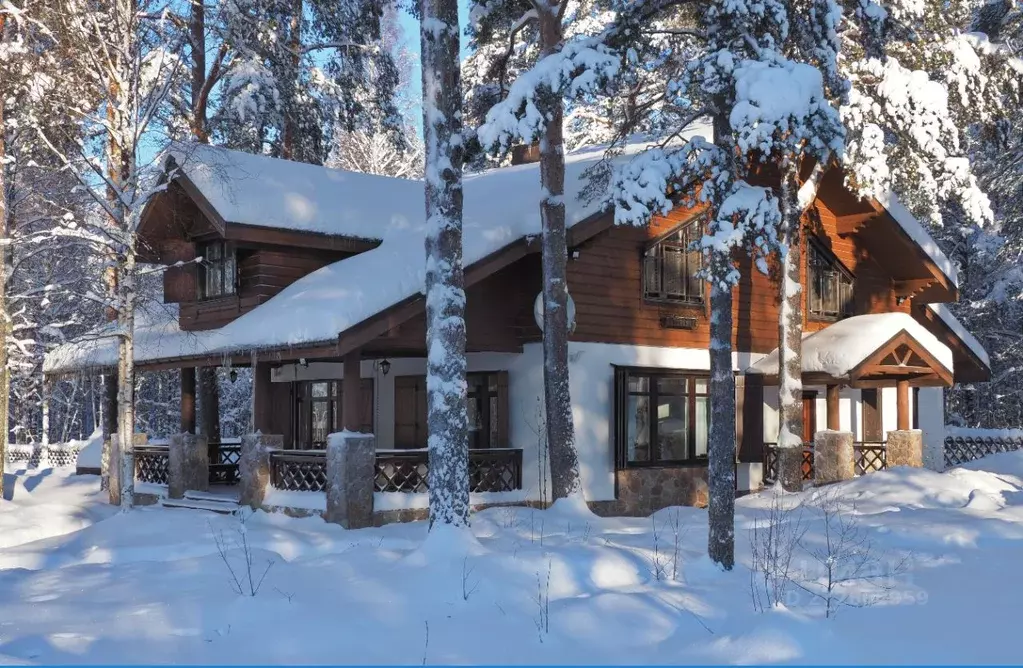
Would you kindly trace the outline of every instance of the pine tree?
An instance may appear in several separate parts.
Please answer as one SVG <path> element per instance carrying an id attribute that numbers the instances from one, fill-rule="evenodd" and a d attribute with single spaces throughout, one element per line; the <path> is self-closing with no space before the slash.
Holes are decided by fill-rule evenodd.
<path id="1" fill-rule="evenodd" d="M 431 532 L 441 526 L 467 528 L 469 523 L 468 422 L 466 403 L 466 361 L 465 298 L 462 256 L 462 166 L 463 156 L 458 15 L 457 0 L 420 0 L 423 97 L 423 122 L 425 142 L 426 236 L 427 379 L 430 516 Z"/>

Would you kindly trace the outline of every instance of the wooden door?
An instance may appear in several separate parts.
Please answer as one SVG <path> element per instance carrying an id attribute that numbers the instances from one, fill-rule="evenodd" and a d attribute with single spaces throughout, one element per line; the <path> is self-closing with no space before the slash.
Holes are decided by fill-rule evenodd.
<path id="1" fill-rule="evenodd" d="M 875 443 L 884 441 L 882 414 L 882 405 L 878 388 L 861 389 L 862 415 L 862 441 Z"/>
<path id="2" fill-rule="evenodd" d="M 816 429 L 816 407 L 817 391 L 804 391 L 802 397 L 803 427 L 803 431 L 802 438 L 804 443 L 808 443 L 813 442 Z"/>
<path id="3" fill-rule="evenodd" d="M 394 386 L 394 448 L 427 448 L 427 421 L 426 382 L 425 376 L 396 376 Z"/>

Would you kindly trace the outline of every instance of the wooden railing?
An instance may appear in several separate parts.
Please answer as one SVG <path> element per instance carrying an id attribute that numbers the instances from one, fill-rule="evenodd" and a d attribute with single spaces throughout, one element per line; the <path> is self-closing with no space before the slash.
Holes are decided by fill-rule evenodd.
<path id="1" fill-rule="evenodd" d="M 397 492 L 420 493 L 428 491 L 429 460 L 427 450 L 393 450 L 376 452 L 374 488 L 378 492 Z M 469 464 L 470 491 L 474 493 L 485 492 L 506 492 L 522 489 L 522 449 L 480 449 L 470 451 Z M 322 450 L 293 451 L 276 450 L 271 452 L 271 484 L 281 490 L 322 492 L 326 487 L 326 452 Z"/>
<path id="2" fill-rule="evenodd" d="M 854 470 L 857 475 L 883 470 L 887 467 L 885 442 L 854 442 L 853 446 L 854 454 Z M 777 443 L 765 443 L 763 449 L 763 478 L 765 485 L 773 484 L 777 479 Z M 812 442 L 804 442 L 802 452 L 802 480 L 807 481 L 814 481 L 814 455 Z"/>
<path id="3" fill-rule="evenodd" d="M 854 457 L 855 473 L 858 475 L 884 470 L 887 468 L 886 454 L 886 443 L 882 441 L 878 442 L 858 442 L 854 443 Z"/>
<path id="4" fill-rule="evenodd" d="M 325 490 L 327 481 L 326 470 L 326 450 L 294 450 L 290 451 L 274 450 L 270 452 L 271 485 L 279 490 L 321 492 Z"/>
<path id="5" fill-rule="evenodd" d="M 1023 449 L 1023 437 L 994 435 L 990 436 L 958 436 L 953 435 L 946 437 L 944 443 L 944 466 L 948 468 L 989 455 Z"/>
<path id="6" fill-rule="evenodd" d="M 136 478 L 139 482 L 146 482 L 156 484 L 168 484 L 169 470 L 169 445 L 135 445 L 134 449 Z M 237 484 L 239 480 L 238 464 L 240 457 L 241 445 L 236 441 L 218 442 L 208 444 L 210 457 L 209 478 L 210 484 Z"/>
<path id="7" fill-rule="evenodd" d="M 475 449 L 469 451 L 469 480 L 471 493 L 494 492 L 506 492 L 522 489 L 522 449 Z M 429 469 L 428 452 L 424 450 L 393 450 L 389 451 L 378 451 L 376 461 L 375 490 L 379 492 L 407 492 L 416 493 L 428 491 L 428 473 Z"/>
<path id="8" fill-rule="evenodd" d="M 135 477 L 138 482 L 167 485 L 169 477 L 169 446 L 163 445 L 138 445 L 133 447 L 135 462 Z"/>
<path id="9" fill-rule="evenodd" d="M 13 464 L 24 464 L 31 468 L 36 468 L 43 464 L 44 460 L 47 466 L 54 468 L 72 467 L 76 465 L 80 446 L 56 445 L 44 446 L 40 444 L 8 444 L 6 450 L 7 462 Z"/>

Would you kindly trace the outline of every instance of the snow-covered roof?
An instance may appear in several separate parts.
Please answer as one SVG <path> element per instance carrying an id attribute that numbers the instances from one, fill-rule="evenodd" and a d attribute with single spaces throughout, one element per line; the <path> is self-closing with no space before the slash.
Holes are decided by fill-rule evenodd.
<path id="1" fill-rule="evenodd" d="M 341 332 L 424 290 L 425 278 L 424 235 L 424 191 L 422 182 L 367 175 L 351 175 L 368 179 L 366 203 L 357 197 L 357 211 L 373 212 L 369 200 L 377 201 L 379 212 L 361 224 L 383 241 L 378 247 L 323 267 L 296 281 L 268 301 L 217 330 L 182 333 L 175 318 L 164 313 L 161 322 L 137 331 L 136 362 L 150 362 L 181 357 L 241 353 L 256 349 L 292 347 L 336 340 Z M 500 168 L 463 177 L 463 261 L 466 267 L 524 237 L 538 235 L 541 231 L 539 205 L 541 192 L 538 163 Z M 583 173 L 604 158 L 606 147 L 595 147 L 566 154 L 565 187 L 566 221 L 568 228 L 599 213 L 602 202 L 579 199 L 589 180 Z M 113 365 L 116 361 L 115 339 L 108 337 L 85 345 L 65 344 L 47 355 L 43 366 L 47 373 L 68 372 L 84 368 Z M 238 169 L 257 174 L 265 162 L 274 174 L 284 165 L 292 166 L 302 175 L 318 170 L 331 174 L 308 177 L 328 189 L 333 182 L 342 183 L 349 173 L 217 149 L 210 152 L 219 158 L 241 156 Z M 641 142 L 630 143 L 619 160 L 627 160 L 648 145 Z M 324 193 L 325 200 L 343 208 L 342 198 Z M 277 175 L 279 184 L 295 182 L 296 177 Z M 191 154 L 193 172 L 202 173 L 205 168 L 196 170 L 198 153 Z M 696 136 L 708 128 L 696 125 L 688 136 Z M 324 205 L 309 210 L 326 211 Z"/>
<path id="2" fill-rule="evenodd" d="M 906 332 L 950 372 L 954 371 L 952 351 L 910 315 L 901 312 L 855 315 L 837 322 L 821 330 L 804 335 L 802 343 L 802 373 L 821 373 L 837 379 L 848 377 L 849 373 L 891 339 L 902 332 Z M 778 374 L 778 350 L 776 349 L 747 369 L 747 373 L 773 376 Z"/>
<path id="3" fill-rule="evenodd" d="M 982 362 L 989 370 L 991 366 L 989 355 L 982 345 L 975 337 L 952 313 L 946 305 L 938 303 L 933 304 L 928 304 L 927 308 L 937 315 L 967 346 Z"/>
<path id="4" fill-rule="evenodd" d="M 888 192 L 878 200 L 909 237 L 920 247 L 948 279 L 952 285 L 958 287 L 958 277 L 956 267 L 940 248 L 934 239 L 916 218 L 898 199 L 893 193 Z"/>
<path id="5" fill-rule="evenodd" d="M 424 195 L 423 182 L 344 171 L 193 143 L 177 143 L 170 148 L 169 153 L 182 174 L 197 188 L 225 222 L 368 239 L 381 239 L 388 229 L 410 225 L 422 218 Z"/>

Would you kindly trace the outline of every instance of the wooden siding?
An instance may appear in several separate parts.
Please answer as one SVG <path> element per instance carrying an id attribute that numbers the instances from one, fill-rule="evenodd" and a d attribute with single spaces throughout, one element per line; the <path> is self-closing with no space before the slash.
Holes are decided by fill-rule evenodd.
<path id="1" fill-rule="evenodd" d="M 641 345 L 704 348 L 709 346 L 709 305 L 686 305 L 644 300 L 642 289 L 642 254 L 651 242 L 693 217 L 693 211 L 680 208 L 667 215 L 655 217 L 648 228 L 612 227 L 578 246 L 579 258 L 568 261 L 569 288 L 577 307 L 577 328 L 572 338 L 577 341 Z M 857 242 L 856 237 L 839 237 L 834 219 L 812 212 L 804 219 L 803 280 L 806 286 L 806 239 L 812 234 L 829 249 L 855 277 L 856 314 L 901 310 L 909 312 L 909 301 L 897 306 L 892 282 L 885 272 Z M 767 353 L 777 347 L 779 310 L 777 268 L 773 267 L 769 276 L 755 269 L 750 258 L 740 258 L 742 278 L 733 293 L 734 345 L 738 351 Z M 694 329 L 670 329 L 661 324 L 665 316 L 695 317 L 696 325 Z M 804 326 L 809 332 L 828 326 L 832 321 L 807 319 Z"/>

